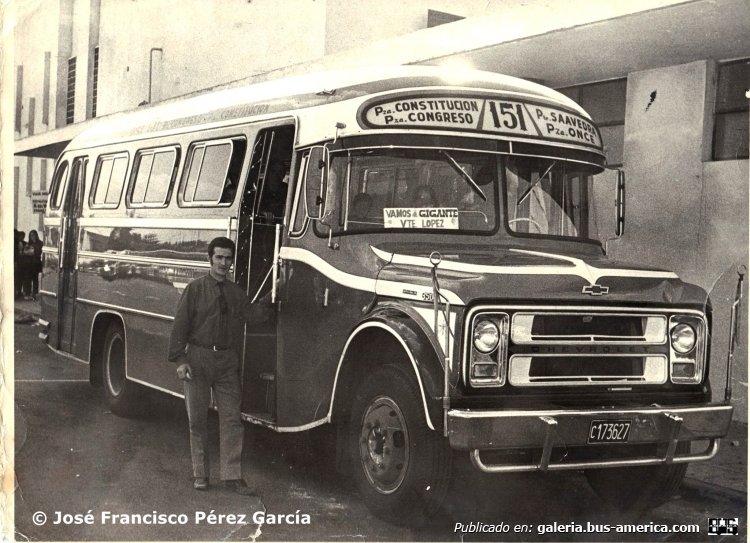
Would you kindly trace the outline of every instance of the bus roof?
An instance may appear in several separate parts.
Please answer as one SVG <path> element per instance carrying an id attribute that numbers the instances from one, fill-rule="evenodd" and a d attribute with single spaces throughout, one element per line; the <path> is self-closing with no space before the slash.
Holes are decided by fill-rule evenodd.
<path id="1" fill-rule="evenodd" d="M 336 133 L 336 123 L 356 114 L 359 105 L 352 107 L 351 103 L 334 112 L 342 118 L 333 118 L 331 111 L 325 115 L 329 122 L 321 123 L 319 106 L 337 104 L 359 98 L 362 103 L 379 95 L 387 96 L 402 91 L 443 91 L 442 97 L 455 93 L 490 93 L 560 108 L 572 112 L 589 121 L 590 117 L 579 105 L 561 93 L 532 82 L 491 72 L 452 69 L 429 66 L 395 66 L 378 68 L 366 68 L 317 73 L 197 93 L 175 98 L 136 110 L 113 114 L 71 141 L 67 149 L 80 149 L 124 141 L 181 132 L 188 128 L 228 125 L 289 115 L 299 118 L 302 135 L 298 134 L 298 145 L 304 145 L 333 138 Z M 364 132 L 357 122 L 345 122 L 345 128 L 339 127 L 339 137 Z M 307 115 L 309 122 L 303 122 Z"/>

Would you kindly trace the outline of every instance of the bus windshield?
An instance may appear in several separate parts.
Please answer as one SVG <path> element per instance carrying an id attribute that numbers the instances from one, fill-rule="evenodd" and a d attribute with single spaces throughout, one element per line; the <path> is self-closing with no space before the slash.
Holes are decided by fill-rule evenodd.
<path id="1" fill-rule="evenodd" d="M 558 159 L 547 159 L 524 157 L 508 157 L 505 170 L 506 176 L 506 209 L 507 225 L 511 233 L 522 235 L 535 235 L 549 237 L 568 237 L 584 239 L 596 239 L 597 235 L 590 204 L 590 195 L 592 175 L 592 168 Z"/>
<path id="2" fill-rule="evenodd" d="M 597 240 L 597 233 L 590 208 L 593 167 L 558 159 L 509 156 L 485 152 L 435 148 L 423 149 L 391 147 L 353 150 L 331 154 L 330 182 L 337 186 L 335 193 L 342 195 L 334 205 L 332 222 L 335 231 L 351 233 L 379 231 L 383 229 L 405 231 L 414 230 L 449 233 L 493 233 L 500 225 L 500 201 L 504 201 L 504 226 L 511 235 L 571 238 L 585 240 Z M 506 191 L 500 199 L 501 187 Z"/>
<path id="3" fill-rule="evenodd" d="M 383 229 L 475 232 L 492 232 L 498 227 L 498 191 L 501 168 L 500 155 L 444 149 L 378 148 L 331 154 L 331 182 L 336 183 L 344 196 L 335 215 L 338 219 L 338 230 L 349 232 L 373 231 Z"/>

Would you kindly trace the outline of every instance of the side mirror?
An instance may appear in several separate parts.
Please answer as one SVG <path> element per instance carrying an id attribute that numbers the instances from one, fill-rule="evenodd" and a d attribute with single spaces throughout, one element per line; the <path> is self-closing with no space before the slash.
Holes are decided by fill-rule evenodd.
<path id="1" fill-rule="evenodd" d="M 311 148 L 307 159 L 304 182 L 305 206 L 306 215 L 311 219 L 320 219 L 322 215 L 324 201 L 323 194 L 325 171 L 327 163 L 327 150 L 321 146 Z"/>
<path id="2" fill-rule="evenodd" d="M 625 216 L 625 176 L 624 171 L 618 169 L 616 193 L 616 227 L 615 232 L 617 237 L 622 236 L 624 232 Z"/>

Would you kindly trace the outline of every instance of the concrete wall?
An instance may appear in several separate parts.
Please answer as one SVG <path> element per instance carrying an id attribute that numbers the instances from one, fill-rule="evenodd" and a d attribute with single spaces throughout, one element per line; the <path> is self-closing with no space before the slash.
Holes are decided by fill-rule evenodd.
<path id="1" fill-rule="evenodd" d="M 723 396 L 730 312 L 737 277 L 734 265 L 748 262 L 748 160 L 713 162 L 703 160 L 710 156 L 715 67 L 709 60 L 680 65 L 629 73 L 625 127 L 624 160 L 627 183 L 626 234 L 609 247 L 613 258 L 675 270 L 684 280 L 700 285 L 711 295 L 715 314 L 711 377 L 715 396 Z M 747 421 L 747 337 L 743 334 L 734 375 L 734 391 L 739 408 L 735 416 Z M 742 320 L 747 323 L 747 303 Z"/>
<path id="2" fill-rule="evenodd" d="M 469 17 L 484 13 L 491 3 L 486 0 L 463 0 L 459 2 L 452 0 L 383 0 L 367 4 L 350 0 L 326 0 L 325 49 L 325 54 L 333 54 L 353 48 L 366 46 L 375 41 L 403 35 L 427 28 L 428 10 L 436 10 L 463 17 Z"/>
<path id="3" fill-rule="evenodd" d="M 58 49 L 57 32 L 50 32 L 50 29 L 57 29 L 60 17 L 60 1 L 48 1 L 43 4 L 44 8 L 31 12 L 19 12 L 15 36 L 13 66 L 14 73 L 17 66 L 23 66 L 21 132 L 16 132 L 15 137 L 24 137 L 31 134 L 39 134 L 55 128 Z M 15 227 L 28 233 L 32 228 L 41 232 L 41 214 L 33 214 L 30 192 L 48 186 L 52 173 L 53 161 L 44 159 L 15 158 L 14 164 L 18 169 L 18 195 L 14 211 L 16 218 Z M 48 117 L 45 122 L 43 113 L 45 98 L 45 55 L 48 51 L 50 62 L 49 70 Z M 30 112 L 30 98 L 34 98 L 34 113 Z M 43 162 L 47 163 L 47 172 L 43 180 Z M 27 183 L 30 171 L 31 186 Z"/>
<path id="4" fill-rule="evenodd" d="M 102 0 L 101 10 L 99 111 L 101 115 L 133 108 L 149 97 L 149 66 L 151 48 L 160 48 L 162 52 L 155 52 L 153 82 L 161 82 L 160 97 L 164 99 L 217 85 L 290 64 L 321 56 L 324 49 L 325 3 L 306 0 L 286 0 L 280 10 L 280 3 L 270 0 L 225 0 L 221 2 L 186 2 L 182 0 L 135 0 L 124 2 L 120 0 Z"/>

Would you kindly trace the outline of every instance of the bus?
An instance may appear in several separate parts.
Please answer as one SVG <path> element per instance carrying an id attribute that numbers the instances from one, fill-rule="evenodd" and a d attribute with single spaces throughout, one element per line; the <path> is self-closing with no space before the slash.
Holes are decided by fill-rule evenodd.
<path id="1" fill-rule="evenodd" d="M 127 416 L 141 408 L 144 386 L 182 397 L 181 385 L 166 357 L 174 311 L 186 283 L 208 272 L 207 246 L 212 237 L 227 236 L 237 243 L 232 279 L 268 311 L 269 319 L 245 328 L 241 375 L 243 420 L 279 432 L 300 432 L 330 424 L 337 467 L 350 475 L 370 510 L 393 523 L 416 523 L 441 510 L 449 492 L 452 466 L 463 457 L 483 473 L 584 470 L 591 486 L 604 502 L 630 508 L 659 504 L 677 489 L 690 462 L 712 459 L 729 427 L 733 409 L 728 396 L 714 401 L 709 380 L 711 309 L 705 290 L 681 281 L 674 272 L 608 260 L 605 241 L 623 232 L 625 175 L 606 171 L 601 134 L 589 115 L 568 97 L 538 84 L 494 73 L 411 66 L 313 74 L 207 92 L 112 116 L 74 138 L 57 160 L 44 221 L 44 273 L 41 285 L 41 338 L 52 350 L 88 364 L 91 384 L 101 387 L 113 412 Z M 616 202 L 596 210 L 595 201 Z"/>

